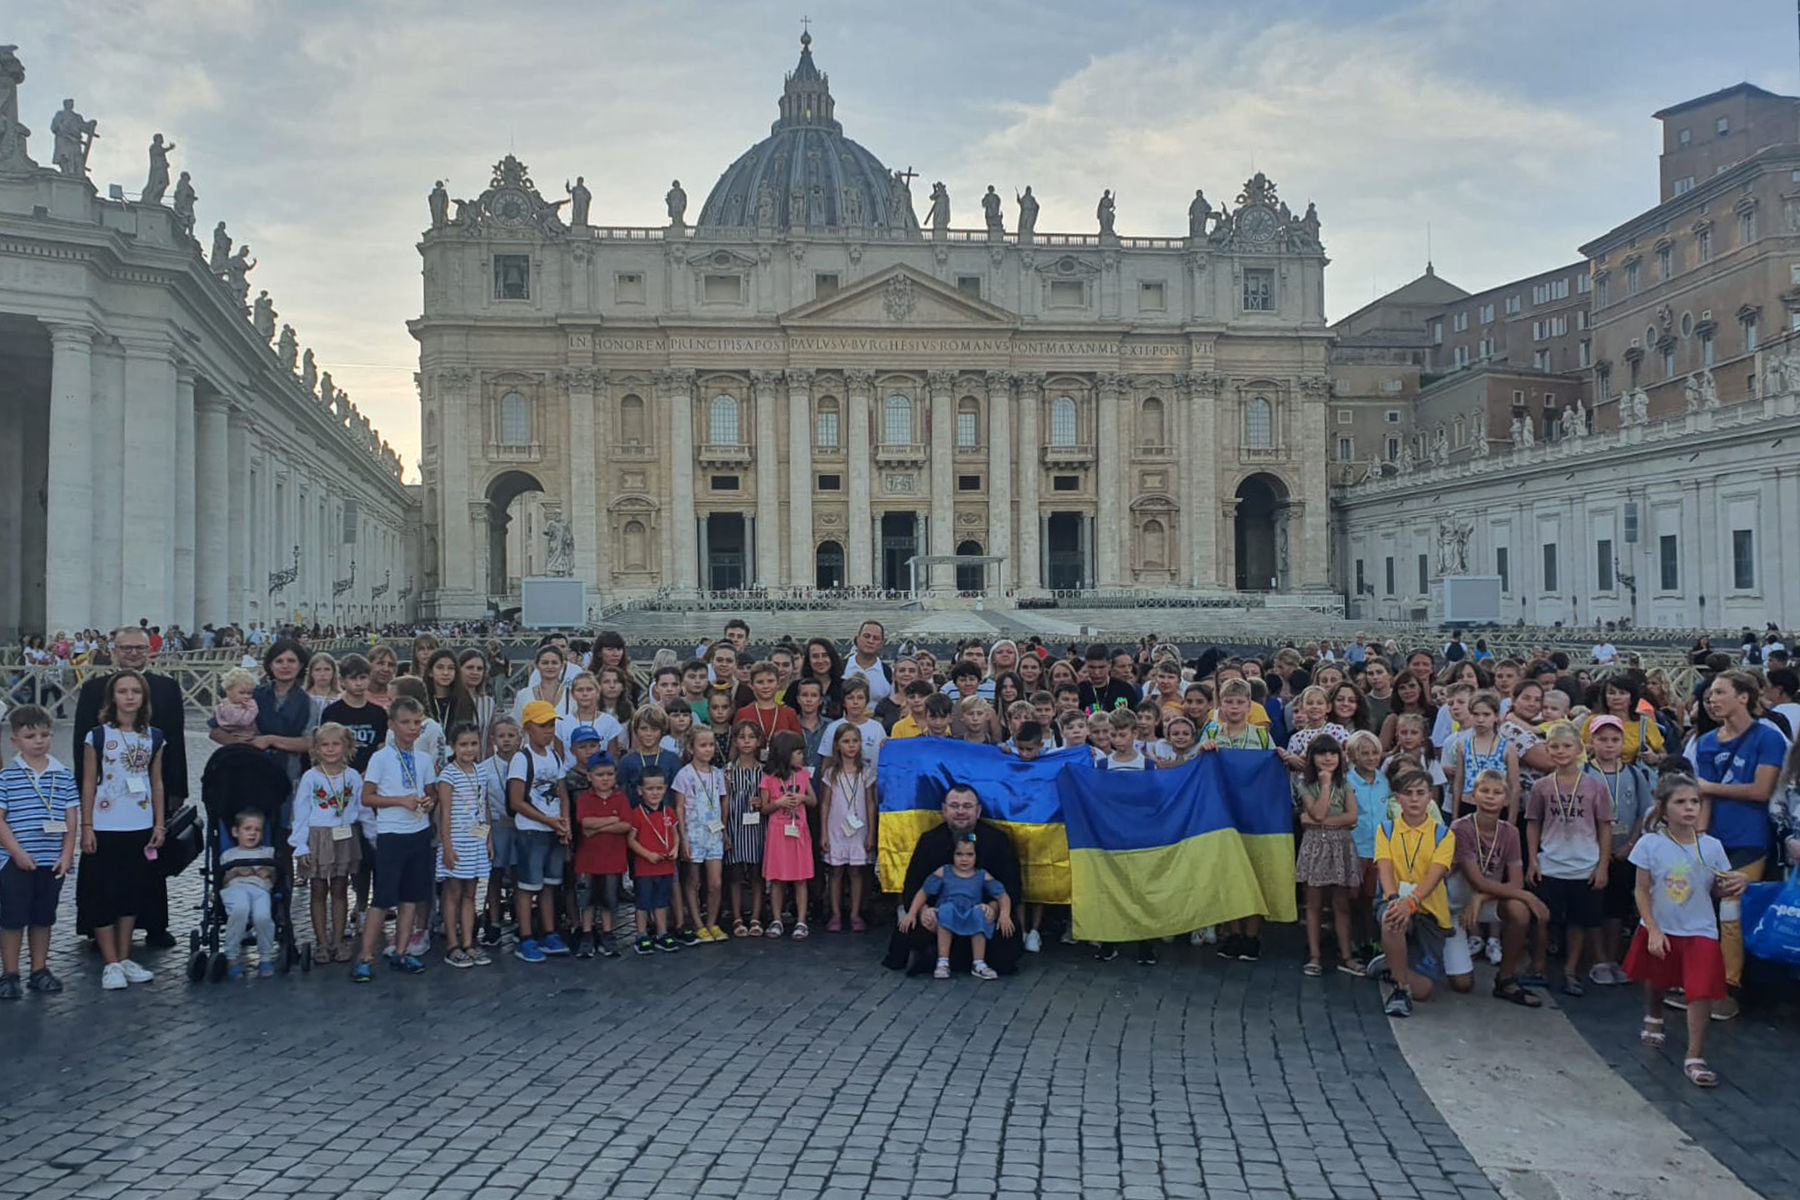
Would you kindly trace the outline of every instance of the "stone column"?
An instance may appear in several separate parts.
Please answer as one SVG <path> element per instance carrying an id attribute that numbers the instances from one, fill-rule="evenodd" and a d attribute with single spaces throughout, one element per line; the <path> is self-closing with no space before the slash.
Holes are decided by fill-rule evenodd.
<path id="1" fill-rule="evenodd" d="M 1121 501 L 1125 488 L 1125 464 L 1119 437 L 1119 418 L 1125 377 L 1117 373 L 1105 373 L 1097 376 L 1097 513 L 1098 535 L 1096 539 L 1098 586 L 1119 586 L 1122 582 L 1120 549 L 1127 535 L 1121 511 Z"/>
<path id="2" fill-rule="evenodd" d="M 846 373 L 848 400 L 848 421 L 846 433 L 846 467 L 849 489 L 849 514 L 847 524 L 847 580 L 850 587 L 873 587 L 873 544 L 870 477 L 874 469 L 870 451 L 870 416 L 874 372 L 854 369 Z"/>
<path id="3" fill-rule="evenodd" d="M 52 341 L 51 395 L 46 494 L 45 625 L 79 630 L 95 623 L 93 556 L 97 547 L 92 496 L 96 481 L 92 346 L 95 329 L 85 324 L 54 324 L 50 326 Z M 99 470 L 110 472 L 113 468 L 109 462 Z"/>
<path id="4" fill-rule="evenodd" d="M 176 366 L 175 489 L 175 514 L 173 542 L 174 620 L 185 632 L 195 631 L 196 583 L 196 424 L 195 374 L 191 363 L 180 361 Z"/>
<path id="5" fill-rule="evenodd" d="M 1195 507 L 1189 526 L 1193 567 L 1192 575 L 1198 588 L 1232 587 L 1230 579 L 1222 583 L 1219 571 L 1218 467 L 1220 448 L 1217 425 L 1218 395 L 1222 380 L 1218 375 L 1198 374 L 1186 377 L 1191 398 L 1189 447 L 1187 456 Z"/>
<path id="6" fill-rule="evenodd" d="M 1237 590 L 1237 575 L 1235 523 L 1239 501 L 1234 497 L 1220 501 L 1218 512 L 1218 522 L 1222 545 L 1219 561 L 1222 586 L 1230 590 Z M 1254 587 L 1255 581 L 1244 581 Z"/>
<path id="7" fill-rule="evenodd" d="M 226 531 L 228 568 L 226 621 L 243 624 L 251 619 L 248 605 L 251 599 L 250 454 L 248 419 L 242 412 L 228 408 L 225 414 L 228 470 L 227 474 L 229 525 Z M 211 461 L 210 452 L 203 441 L 198 448 L 201 461 Z"/>
<path id="8" fill-rule="evenodd" d="M 1040 537 L 1042 522 L 1039 506 L 1039 484 L 1041 476 L 1041 447 L 1040 420 L 1044 379 L 1042 372 L 1019 375 L 1018 520 L 1018 552 L 1010 574 L 1021 594 L 1041 589 L 1042 585 Z"/>
<path id="9" fill-rule="evenodd" d="M 599 541 L 596 492 L 595 371 L 579 366 L 561 372 L 567 398 L 570 495 L 565 519 L 569 522 L 574 545 L 571 568 L 574 577 L 582 581 L 586 592 L 590 592 L 598 586 L 596 546 Z"/>
<path id="10" fill-rule="evenodd" d="M 788 396 L 788 424 L 789 526 L 790 548 L 788 583 L 799 588 L 815 583 L 815 557 L 813 512 L 812 429 L 810 395 L 813 371 L 793 368 L 786 373 Z"/>
<path id="11" fill-rule="evenodd" d="M 1319 375 L 1301 378 L 1296 410 L 1303 432 L 1300 438 L 1303 511 L 1298 526 L 1298 548 L 1293 548 L 1296 531 L 1290 528 L 1291 574 L 1296 580 L 1295 590 L 1329 590 L 1328 559 L 1328 438 L 1326 427 L 1329 391 L 1329 378 Z"/>
<path id="12" fill-rule="evenodd" d="M 774 587 L 787 582 L 781 551 L 779 504 L 780 473 L 776 413 L 779 372 L 765 370 L 752 373 L 753 386 L 756 490 L 754 532 L 754 575 L 747 577 L 747 584 Z"/>
<path id="13" fill-rule="evenodd" d="M 165 341 L 126 342 L 125 398 L 130 432 L 123 461 L 123 566 L 122 593 L 127 621 L 147 616 L 151 624 L 168 625 L 174 618 L 174 575 L 169 524 L 176 510 L 175 481 L 172 466 L 176 459 L 177 389 L 175 362 L 171 346 Z"/>
<path id="14" fill-rule="evenodd" d="M 595 477 L 592 529 L 592 549 L 590 587 L 610 597 L 612 591 L 611 550 L 610 489 L 607 485 L 612 472 L 603 470 Z M 594 423 L 595 435 L 588 444 L 596 462 L 603 461 L 603 446 L 612 446 L 617 426 L 612 403 L 609 374 L 605 369 L 596 369 L 594 373 Z M 579 543 L 577 547 L 577 562 L 582 562 Z"/>
<path id="15" fill-rule="evenodd" d="M 208 622 L 218 627 L 231 621 L 233 585 L 240 572 L 234 568 L 231 551 L 232 516 L 238 485 L 230 443 L 229 408 L 223 396 L 209 390 L 197 397 L 195 440 L 195 549 L 193 562 L 196 628 Z"/>
<path id="16" fill-rule="evenodd" d="M 953 441 L 954 431 L 953 398 L 954 372 L 936 369 L 928 374 L 930 401 L 929 424 L 930 428 L 929 473 L 931 494 L 929 540 L 924 552 L 933 556 L 953 553 L 954 547 L 954 484 Z M 954 589 L 955 575 L 953 565 L 933 564 L 929 571 L 929 587 L 936 589 Z"/>
<path id="17" fill-rule="evenodd" d="M 658 375 L 670 421 L 669 455 L 671 512 L 669 519 L 672 562 L 665 564 L 666 576 L 676 588 L 691 590 L 699 587 L 699 562 L 696 546 L 696 513 L 694 483 L 694 447 L 693 410 L 694 372 L 686 370 L 667 370 Z"/>
<path id="18" fill-rule="evenodd" d="M 1011 394 L 1012 374 L 993 370 L 987 376 L 989 463 L 988 493 L 990 505 L 988 529 L 988 554 L 1004 557 L 989 584 L 1004 596 L 1008 580 L 1018 576 L 1012 536 L 1012 506 L 1013 500 L 1011 423 Z M 1023 513 L 1020 520 L 1029 520 Z"/>
<path id="19" fill-rule="evenodd" d="M 436 393 L 439 410 L 440 445 L 439 545 L 437 612 L 441 615 L 479 614 L 486 606 L 481 602 L 487 591 L 488 580 L 477 568 L 477 547 L 485 549 L 485 539 L 469 516 L 469 504 L 485 498 L 472 495 L 471 437 L 480 437 L 475 372 L 465 367 L 451 367 L 438 370 Z"/>

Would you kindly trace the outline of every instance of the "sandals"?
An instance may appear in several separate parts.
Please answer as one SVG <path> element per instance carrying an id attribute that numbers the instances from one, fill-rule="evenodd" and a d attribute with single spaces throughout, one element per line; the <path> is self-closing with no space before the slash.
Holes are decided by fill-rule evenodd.
<path id="1" fill-rule="evenodd" d="M 1309 977 L 1320 977 L 1322 974 L 1322 968 L 1320 963 L 1315 959 L 1304 964 L 1303 969 L 1303 973 Z"/>
<path id="2" fill-rule="evenodd" d="M 734 924 L 732 935 L 735 938 L 744 938 L 750 935 L 745 923 L 742 919 L 737 919 Z"/>
<path id="3" fill-rule="evenodd" d="M 1496 978 L 1492 991 L 1493 998 L 1506 1000 L 1523 1007 L 1538 1008 L 1542 1006 L 1541 999 L 1523 987 L 1516 977 Z"/>
<path id="4" fill-rule="evenodd" d="M 784 930 L 780 920 L 776 919 L 771 921 L 766 928 L 765 936 L 771 939 L 779 939 L 783 934 Z"/>
<path id="5" fill-rule="evenodd" d="M 794 927 L 792 933 L 793 940 L 804 940 L 809 937 L 810 931 L 807 923 L 803 921 L 798 921 Z"/>
<path id="6" fill-rule="evenodd" d="M 1366 964 L 1360 959 L 1352 957 L 1340 961 L 1336 969 L 1341 973 L 1360 978 L 1366 975 Z"/>
<path id="7" fill-rule="evenodd" d="M 1585 995 L 1585 989 L 1578 979 L 1572 976 L 1565 976 L 1561 988 L 1562 994 L 1573 997 L 1580 997 Z"/>
<path id="8" fill-rule="evenodd" d="M 1708 1089 L 1717 1087 L 1719 1081 L 1717 1075 L 1708 1065 L 1704 1059 L 1696 1058 L 1685 1059 L 1683 1070 L 1690 1083 L 1699 1088 Z"/>
<path id="9" fill-rule="evenodd" d="M 760 937 L 764 936 L 764 928 L 758 919 L 752 919 L 749 924 L 748 929 L 748 936 L 753 937 Z"/>
<path id="10" fill-rule="evenodd" d="M 1660 1047 L 1665 1044 L 1666 1036 L 1664 1029 L 1665 1021 L 1659 1018 L 1644 1017 L 1640 1037 L 1641 1042 L 1648 1047 Z"/>

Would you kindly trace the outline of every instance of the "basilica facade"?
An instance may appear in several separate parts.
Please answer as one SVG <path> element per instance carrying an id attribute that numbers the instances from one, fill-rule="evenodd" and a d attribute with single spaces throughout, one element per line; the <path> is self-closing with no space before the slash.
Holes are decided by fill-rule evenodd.
<path id="1" fill-rule="evenodd" d="M 453 619 L 516 603 L 523 574 L 571 575 L 588 583 L 590 605 L 653 592 L 868 588 L 936 594 L 982 593 L 1001 604 L 1054 592 L 1134 588 L 1301 592 L 1327 587 L 1325 259 L 1313 210 L 1297 216 L 1260 173 L 1219 210 L 1197 192 L 1187 231 L 1175 237 L 1129 237 L 1114 232 L 1111 195 L 1101 198 L 1094 233 L 1041 233 L 1029 188 L 1006 202 L 990 187 L 979 228 L 953 228 L 947 190 L 933 186 L 923 224 L 914 209 L 912 181 L 842 134 L 827 80 L 804 40 L 770 135 L 726 168 L 690 225 L 684 189 L 671 186 L 664 227 L 614 227 L 595 222 L 581 178 L 552 202 L 510 154 L 479 198 L 453 201 L 436 187 L 423 254 L 424 314 L 410 325 L 421 347 L 424 597 L 428 613 Z"/>

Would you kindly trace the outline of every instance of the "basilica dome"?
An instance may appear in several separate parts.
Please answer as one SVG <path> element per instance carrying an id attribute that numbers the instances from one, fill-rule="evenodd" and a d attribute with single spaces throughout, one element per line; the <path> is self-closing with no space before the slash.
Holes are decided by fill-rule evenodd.
<path id="1" fill-rule="evenodd" d="M 870 151 L 843 135 L 841 124 L 834 117 L 827 76 L 818 70 L 810 53 L 811 35 L 803 34 L 798 65 L 786 78 L 771 135 L 748 150 L 726 169 L 707 197 L 696 224 L 699 230 L 818 228 L 867 230 L 878 236 L 895 233 L 918 236 L 919 228 L 906 181 L 897 179 Z"/>

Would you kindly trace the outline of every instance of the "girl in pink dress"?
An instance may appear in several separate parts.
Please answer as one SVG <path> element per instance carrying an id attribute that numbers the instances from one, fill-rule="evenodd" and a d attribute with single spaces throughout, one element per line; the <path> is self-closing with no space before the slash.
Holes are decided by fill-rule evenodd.
<path id="1" fill-rule="evenodd" d="M 814 855 L 808 810 L 817 804 L 810 774 L 805 767 L 805 743 L 799 735 L 784 730 L 771 737 L 758 803 L 768 823 L 763 858 L 763 873 L 770 886 L 773 919 L 767 929 L 767 937 L 778 938 L 783 934 L 781 919 L 788 882 L 795 884 L 795 924 L 792 935 L 797 941 L 810 936 L 805 917 L 807 911 L 808 885 L 814 870 Z"/>
<path id="2" fill-rule="evenodd" d="M 844 874 L 849 873 L 850 928 L 861 933 L 867 926 L 861 915 L 865 885 L 865 868 L 872 860 L 875 842 L 876 798 L 876 771 L 864 758 L 863 737 L 856 726 L 844 722 L 838 728 L 819 773 L 822 833 L 827 877 L 828 932 L 841 931 L 840 905 Z"/>

